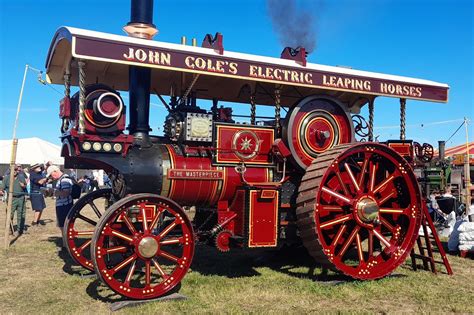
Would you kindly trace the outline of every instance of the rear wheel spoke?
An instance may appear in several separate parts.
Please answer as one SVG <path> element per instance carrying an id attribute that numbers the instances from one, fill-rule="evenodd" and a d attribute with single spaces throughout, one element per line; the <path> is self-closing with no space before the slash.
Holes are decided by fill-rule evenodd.
<path id="1" fill-rule="evenodd" d="M 383 189 L 385 186 L 396 178 L 394 175 L 391 175 L 384 180 L 376 187 L 375 188 L 372 192 L 374 194 Z"/>
<path id="2" fill-rule="evenodd" d="M 356 233 L 356 243 L 358 255 L 359 261 L 360 263 L 364 262 L 364 258 L 362 246 L 361 239 L 359 233 Z"/>
<path id="3" fill-rule="evenodd" d="M 338 256 L 342 259 L 342 258 L 346 252 L 353 241 L 360 228 L 359 226 L 356 226 L 351 233 L 344 243 L 344 244 L 340 251 L 337 255 Z"/>
<path id="4" fill-rule="evenodd" d="M 148 287 L 150 286 L 151 280 L 151 264 L 149 260 L 145 261 L 145 286 Z"/>
<path id="5" fill-rule="evenodd" d="M 337 224 L 340 224 L 347 221 L 352 219 L 353 217 L 353 215 L 352 214 L 348 214 L 346 215 L 340 216 L 333 219 L 320 224 L 320 226 L 322 229 L 330 227 Z"/>
<path id="6" fill-rule="evenodd" d="M 80 247 L 79 246 L 77 250 L 79 253 L 83 253 L 81 252 L 84 251 L 84 249 L 86 249 L 91 244 L 92 240 L 87 240 L 87 241 L 83 243 Z"/>
<path id="7" fill-rule="evenodd" d="M 375 230 L 373 230 L 374 235 L 386 246 L 384 247 L 390 247 L 391 245 L 390 243 L 387 239 L 386 240 L 384 236 L 377 231 Z"/>
<path id="8" fill-rule="evenodd" d="M 342 235 L 345 231 L 346 229 L 346 225 L 341 225 L 339 228 L 339 229 L 331 244 L 331 247 L 333 247 L 337 246 L 338 242 Z"/>
<path id="9" fill-rule="evenodd" d="M 107 232 L 104 234 L 117 237 L 130 243 L 133 242 L 133 237 L 129 235 L 127 235 L 121 232 L 115 230 L 111 228 L 109 228 Z"/>
<path id="10" fill-rule="evenodd" d="M 358 192 L 360 191 L 360 188 L 352 171 L 349 164 L 348 163 L 344 163 L 344 166 L 347 173 L 348 174 L 353 186 L 355 186 L 354 187 L 357 193 Z"/>
<path id="11" fill-rule="evenodd" d="M 349 195 L 349 191 L 348 191 L 346 186 L 342 179 L 341 175 L 338 169 L 336 168 L 335 167 L 334 172 L 335 174 L 341 187 L 343 191 L 344 195 L 348 196 Z"/>
<path id="12" fill-rule="evenodd" d="M 161 240 L 160 241 L 160 245 L 166 245 L 179 244 L 183 244 L 184 240 L 183 237 L 178 237 L 180 238 L 172 238 Z"/>
<path id="13" fill-rule="evenodd" d="M 322 191 L 336 198 L 337 199 L 342 201 L 348 204 L 351 204 L 351 199 L 336 192 L 326 187 L 322 187 Z"/>

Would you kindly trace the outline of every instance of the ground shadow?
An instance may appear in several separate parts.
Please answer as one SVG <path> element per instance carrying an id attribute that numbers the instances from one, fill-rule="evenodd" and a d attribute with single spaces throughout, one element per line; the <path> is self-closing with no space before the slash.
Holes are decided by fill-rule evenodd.
<path id="1" fill-rule="evenodd" d="M 52 243 L 56 246 L 57 252 L 58 257 L 63 260 L 64 264 L 62 268 L 64 272 L 70 275 L 84 277 L 95 276 L 94 273 L 84 268 L 75 262 L 65 248 L 62 248 L 62 238 L 58 236 L 53 237 L 48 237 L 47 241 Z"/>

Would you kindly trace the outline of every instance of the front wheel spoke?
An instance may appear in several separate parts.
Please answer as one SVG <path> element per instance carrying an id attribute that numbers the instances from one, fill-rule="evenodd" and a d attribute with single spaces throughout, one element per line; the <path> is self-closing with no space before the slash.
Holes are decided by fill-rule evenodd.
<path id="1" fill-rule="evenodd" d="M 176 217 L 175 220 L 171 223 L 162 231 L 160 233 L 158 236 L 160 238 L 162 238 L 168 234 L 172 229 L 178 225 L 176 221 L 177 221 Z"/>
<path id="2" fill-rule="evenodd" d="M 97 222 L 83 215 L 79 214 L 75 217 L 78 219 L 80 219 L 94 226 L 96 226 Z"/>
<path id="3" fill-rule="evenodd" d="M 91 201 L 87 204 L 89 204 L 99 219 L 100 219 L 102 215 L 98 208 L 97 207 L 94 203 L 94 201 Z"/>
<path id="4" fill-rule="evenodd" d="M 360 188 L 352 171 L 349 164 L 348 163 L 344 163 L 344 165 L 346 172 L 347 172 L 352 183 L 355 188 L 356 192 L 359 192 L 360 190 Z"/>
<path id="5" fill-rule="evenodd" d="M 122 217 L 127 227 L 132 234 L 135 234 L 137 232 L 133 224 L 130 220 L 127 215 L 123 215 Z"/>
<path id="6" fill-rule="evenodd" d="M 110 247 L 105 249 L 106 253 L 108 254 L 117 253 L 121 252 L 122 253 L 126 252 L 128 249 L 127 247 L 123 246 L 113 246 L 115 247 Z"/>
<path id="7" fill-rule="evenodd" d="M 117 273 L 119 271 L 131 263 L 136 260 L 137 257 L 135 253 L 124 260 L 120 263 L 115 266 L 112 270 L 113 274 Z"/>
<path id="8" fill-rule="evenodd" d="M 106 232 L 106 235 L 111 235 L 117 237 L 130 243 L 133 241 L 133 238 L 130 236 L 115 230 L 111 228 L 107 229 L 110 231 Z"/>
<path id="9" fill-rule="evenodd" d="M 166 278 L 167 276 L 167 275 L 159 264 L 155 258 L 152 258 L 151 260 L 153 264 L 162 278 Z"/>
<path id="10" fill-rule="evenodd" d="M 389 241 L 381 234 L 376 230 L 374 228 L 373 232 L 376 237 L 386 246 L 384 247 L 390 247 L 391 245 Z"/>
<path id="11" fill-rule="evenodd" d="M 342 248 L 338 254 L 339 257 L 342 258 L 347 250 L 353 241 L 360 228 L 359 226 L 356 226 L 351 233 L 348 238 L 344 243 L 343 247 Z"/>
<path id="12" fill-rule="evenodd" d="M 158 210 L 155 215 L 152 221 L 149 226 L 149 229 L 152 230 L 153 230 L 155 226 L 158 222 L 158 220 L 159 220 L 163 210 Z"/>
<path id="13" fill-rule="evenodd" d="M 184 243 L 184 239 L 181 237 L 179 238 L 171 238 L 163 240 L 160 240 L 160 245 L 167 245 L 178 244 L 182 244 Z"/>
<path id="14" fill-rule="evenodd" d="M 391 175 L 388 177 L 379 184 L 379 185 L 371 192 L 375 194 L 377 192 L 383 189 L 389 182 L 393 181 L 396 177 L 393 175 Z"/>
<path id="15" fill-rule="evenodd" d="M 85 236 L 92 237 L 94 233 L 93 229 L 92 231 L 88 230 L 84 230 L 86 231 L 76 231 L 73 233 L 75 237 L 76 236 Z"/>
<path id="16" fill-rule="evenodd" d="M 85 249 L 91 244 L 92 240 L 87 240 L 87 241 L 83 243 L 80 247 L 77 248 L 77 250 L 79 253 L 83 253 L 81 252 L 84 251 L 84 249 Z"/>
<path id="17" fill-rule="evenodd" d="M 145 260 L 145 286 L 148 287 L 150 286 L 151 280 L 151 263 L 148 259 L 146 262 Z"/>
<path id="18" fill-rule="evenodd" d="M 347 198 L 347 197 L 340 194 L 326 187 L 322 187 L 322 191 L 344 202 L 348 204 L 351 204 L 351 199 Z"/>
<path id="19" fill-rule="evenodd" d="M 178 263 L 179 258 L 165 251 L 161 250 L 159 250 L 161 251 L 157 254 L 172 261 Z"/>
<path id="20" fill-rule="evenodd" d="M 148 224 L 147 220 L 148 220 L 146 213 L 146 208 L 144 207 L 141 208 L 142 216 L 143 232 L 143 233 L 147 233 L 148 231 Z"/>
<path id="21" fill-rule="evenodd" d="M 345 215 L 337 217 L 336 218 L 325 222 L 321 224 L 320 223 L 320 228 L 322 229 L 333 226 L 334 225 L 342 223 L 352 219 L 354 215 L 350 214 L 346 214 L 348 215 Z"/>
<path id="22" fill-rule="evenodd" d="M 360 263 L 364 262 L 364 257 L 363 253 L 362 244 L 361 240 L 360 235 L 359 233 L 356 233 L 356 242 L 358 254 L 359 260 Z"/>
<path id="23" fill-rule="evenodd" d="M 127 275 L 125 279 L 125 285 L 130 285 L 130 281 L 131 281 L 133 275 L 136 268 L 136 260 L 134 260 L 127 273 Z"/>

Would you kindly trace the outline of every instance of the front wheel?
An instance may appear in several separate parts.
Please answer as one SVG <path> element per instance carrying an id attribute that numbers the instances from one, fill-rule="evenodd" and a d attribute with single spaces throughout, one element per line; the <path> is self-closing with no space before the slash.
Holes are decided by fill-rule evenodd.
<path id="1" fill-rule="evenodd" d="M 92 239 L 92 257 L 96 273 L 101 280 L 117 293 L 123 296 L 134 299 L 151 299 L 165 295 L 177 285 L 184 277 L 191 264 L 194 252 L 194 236 L 191 224 L 182 208 L 172 200 L 153 194 L 137 194 L 123 199 L 111 206 L 98 223 Z"/>

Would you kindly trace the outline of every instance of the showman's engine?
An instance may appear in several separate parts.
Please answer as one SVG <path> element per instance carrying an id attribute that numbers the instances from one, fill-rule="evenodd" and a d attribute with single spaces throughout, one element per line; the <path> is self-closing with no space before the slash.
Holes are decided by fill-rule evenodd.
<path id="1" fill-rule="evenodd" d="M 98 190 L 84 196 L 76 202 L 65 223 L 64 234 L 71 256 L 83 267 L 96 272 L 99 278 L 117 293 L 129 298 L 148 299 L 166 295 L 180 282 L 191 265 L 196 242 L 208 243 L 225 252 L 232 249 L 277 248 L 285 244 L 302 243 L 313 257 L 323 266 L 357 279 L 376 279 L 387 275 L 404 262 L 413 247 L 421 221 L 422 197 L 410 164 L 416 160 L 412 141 L 405 140 L 404 129 L 400 140 L 383 143 L 373 142 L 373 106 L 376 95 L 399 97 L 404 107 L 406 97 L 445 101 L 447 85 L 418 86 L 417 80 L 394 81 L 393 77 L 341 68 L 307 64 L 304 48 L 285 50 L 280 59 L 225 52 L 222 35 L 206 36 L 202 48 L 151 41 L 156 29 L 152 22 L 152 0 L 132 0 L 131 22 L 124 28 L 130 37 L 120 36 L 62 27 L 54 37 L 47 61 L 47 74 L 51 82 L 64 84 L 65 96 L 60 105 L 62 151 L 66 168 L 103 169 L 111 179 L 112 187 Z M 150 94 L 157 96 L 167 110 L 161 136 L 150 135 Z M 249 103 L 249 115 L 233 113 L 237 103 Z M 272 116 L 256 116 L 257 105 L 268 105 Z M 364 104 L 369 104 L 370 118 L 368 123 L 358 113 Z M 394 86 L 394 93 L 422 92 L 422 96 L 388 93 L 384 86 Z M 79 85 L 79 90 L 71 96 L 71 85 Z M 129 101 L 127 118 L 124 99 Z M 168 102 L 161 95 L 169 96 Z"/>

